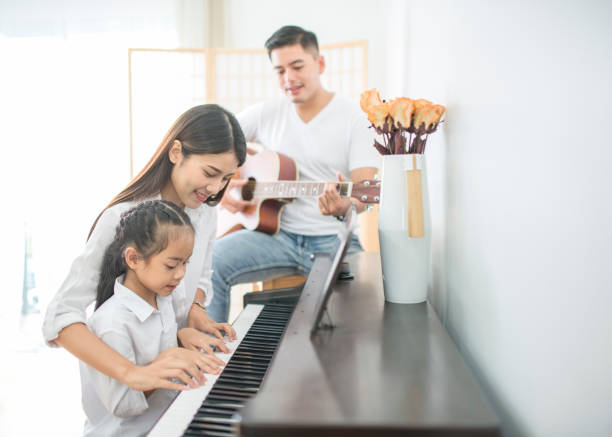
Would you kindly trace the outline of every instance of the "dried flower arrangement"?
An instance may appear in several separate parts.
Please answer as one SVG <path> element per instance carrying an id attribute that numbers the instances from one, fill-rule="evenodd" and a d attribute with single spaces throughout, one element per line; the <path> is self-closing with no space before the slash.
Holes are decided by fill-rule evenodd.
<path id="1" fill-rule="evenodd" d="M 420 154 L 424 153 L 428 135 L 435 132 L 446 110 L 444 106 L 435 104 L 424 99 L 413 100 L 408 98 L 402 97 L 389 101 L 381 100 L 379 92 L 375 89 L 362 92 L 360 99 L 361 109 L 366 113 L 371 124 L 379 135 L 383 137 L 384 145 L 375 140 L 373 145 L 382 155 L 399 154 Z"/>

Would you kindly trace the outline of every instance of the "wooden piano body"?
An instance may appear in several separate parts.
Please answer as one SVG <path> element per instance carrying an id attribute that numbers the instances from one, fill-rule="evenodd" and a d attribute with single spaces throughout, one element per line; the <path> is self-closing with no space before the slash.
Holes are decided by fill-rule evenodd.
<path id="1" fill-rule="evenodd" d="M 354 280 L 337 282 L 327 309 L 335 328 L 310 333 L 312 314 L 330 260 L 317 259 L 301 293 L 294 291 L 253 293 L 248 297 L 245 309 L 273 298 L 297 302 L 295 308 L 258 392 L 239 409 L 232 427 L 233 435 L 256 436 L 393 436 L 405 435 L 426 436 L 497 436 L 501 434 L 497 418 L 467 366 L 430 305 L 426 303 L 409 305 L 393 304 L 384 301 L 379 253 L 361 253 L 349 258 Z M 173 435 L 229 435 L 221 433 L 187 433 L 183 426 Z M 173 404 L 164 415 L 172 414 Z"/>

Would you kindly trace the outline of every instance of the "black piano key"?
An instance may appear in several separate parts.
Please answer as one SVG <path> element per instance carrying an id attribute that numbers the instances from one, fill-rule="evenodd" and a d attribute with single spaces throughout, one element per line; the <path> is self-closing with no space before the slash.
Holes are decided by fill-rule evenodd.
<path id="1" fill-rule="evenodd" d="M 258 377 L 259 379 L 263 379 L 265 373 L 260 370 L 252 369 L 248 367 L 234 366 L 224 370 L 227 372 L 237 373 L 243 375 L 249 375 L 254 377 Z"/>
<path id="2" fill-rule="evenodd" d="M 222 396 L 224 395 L 231 396 L 244 400 L 249 399 L 254 394 L 250 393 L 241 392 L 237 390 L 214 390 L 216 391 L 211 391 L 209 395 L 212 396 L 218 396 L 216 395 Z"/>
<path id="3" fill-rule="evenodd" d="M 214 400 L 225 401 L 233 401 L 238 402 L 243 401 L 246 399 L 244 398 L 239 396 L 235 396 L 222 394 L 218 394 L 214 395 L 209 395 L 210 399 L 214 401 Z"/>
<path id="4" fill-rule="evenodd" d="M 257 372 L 265 374 L 267 367 L 262 365 L 258 363 L 249 363 L 242 361 L 243 362 L 237 361 L 233 361 L 225 365 L 225 369 L 235 369 L 240 370 L 238 369 L 248 370 L 253 372 Z"/>
<path id="5" fill-rule="evenodd" d="M 190 427 L 193 429 L 205 430 L 210 431 L 214 431 L 231 432 L 232 428 L 232 424 L 219 424 L 207 422 L 200 422 L 196 420 Z"/>
<path id="6" fill-rule="evenodd" d="M 232 404 L 237 405 L 241 408 L 244 404 L 243 402 L 235 402 L 231 403 L 227 402 L 223 403 L 208 403 L 204 402 L 199 410 L 201 412 L 207 409 L 218 411 L 220 414 L 224 412 L 232 414 L 236 413 L 239 408 L 233 407 L 229 407 L 226 405 Z"/>
<path id="7" fill-rule="evenodd" d="M 242 392 L 246 393 L 255 394 L 260 389 L 257 387 L 239 387 L 221 383 L 216 383 L 211 391 L 217 389 L 217 388 L 224 389 L 231 389 Z"/>
<path id="8" fill-rule="evenodd" d="M 249 374 L 248 372 L 240 371 L 226 371 L 224 376 L 230 377 L 239 378 L 246 381 L 252 381 L 260 383 L 262 381 L 263 377 L 257 375 Z"/>
<path id="9" fill-rule="evenodd" d="M 191 430 L 188 429 L 183 435 L 189 437 L 235 437 L 237 434 L 234 432 L 213 431 Z"/>
<path id="10" fill-rule="evenodd" d="M 216 380 L 224 384 L 231 384 L 231 385 L 235 384 L 239 387 L 249 387 L 258 388 L 259 384 L 256 382 L 243 380 L 239 378 L 232 378 L 225 376 L 223 376 Z"/>
<path id="11" fill-rule="evenodd" d="M 254 373 L 264 374 L 266 369 L 265 367 L 249 365 L 248 364 L 240 363 L 236 361 L 236 362 L 229 363 L 225 365 L 224 371 L 227 370 L 241 370 L 248 371 Z"/>
<path id="12" fill-rule="evenodd" d="M 238 410 L 242 408 L 243 408 L 244 404 L 240 403 L 228 402 L 212 402 L 204 401 L 204 402 L 201 407 L 209 407 L 207 406 L 214 407 L 230 409 Z"/>
<path id="13" fill-rule="evenodd" d="M 245 348 L 251 348 L 274 352 L 276 349 L 275 345 L 272 345 L 264 344 L 246 339 L 244 341 L 243 339 L 244 347 Z"/>
<path id="14" fill-rule="evenodd" d="M 197 421 L 198 418 L 206 418 L 210 417 L 221 418 L 231 418 L 234 412 L 230 412 L 223 410 L 219 410 L 211 408 L 200 408 L 194 417 L 194 421 Z"/>

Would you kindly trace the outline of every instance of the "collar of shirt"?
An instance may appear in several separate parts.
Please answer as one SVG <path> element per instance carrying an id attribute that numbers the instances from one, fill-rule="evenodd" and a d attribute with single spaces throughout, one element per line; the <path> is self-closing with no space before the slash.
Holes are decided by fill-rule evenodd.
<path id="1" fill-rule="evenodd" d="M 172 314 L 171 297 L 156 296 L 158 309 L 156 309 L 138 295 L 122 284 L 125 275 L 122 275 L 116 279 L 114 287 L 114 294 L 121 302 L 127 308 L 134 313 L 140 322 L 144 322 L 153 314 L 160 314 L 164 331 L 166 331 L 171 325 L 170 315 Z"/>

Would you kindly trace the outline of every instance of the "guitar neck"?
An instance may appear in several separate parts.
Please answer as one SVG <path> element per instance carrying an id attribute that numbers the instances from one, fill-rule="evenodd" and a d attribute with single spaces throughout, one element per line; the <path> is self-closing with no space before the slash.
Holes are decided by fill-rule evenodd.
<path id="1" fill-rule="evenodd" d="M 253 181 L 248 184 L 254 183 L 253 196 L 263 198 L 285 198 L 308 197 L 314 197 L 318 196 L 324 192 L 325 182 L 282 181 L 268 182 Z M 351 195 L 353 182 L 339 182 L 336 186 L 340 196 L 346 197 Z"/>

